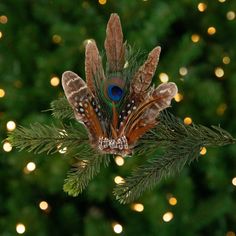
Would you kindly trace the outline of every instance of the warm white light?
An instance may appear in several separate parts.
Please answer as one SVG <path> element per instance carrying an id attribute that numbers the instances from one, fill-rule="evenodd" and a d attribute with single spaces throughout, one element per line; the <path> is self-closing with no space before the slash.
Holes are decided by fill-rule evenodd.
<path id="1" fill-rule="evenodd" d="M 99 4 L 104 5 L 107 3 L 107 0 L 98 0 Z"/>
<path id="2" fill-rule="evenodd" d="M 3 15 L 1 16 L 0 17 L 0 22 L 1 24 L 5 24 L 9 21 L 8 20 L 7 16 Z"/>
<path id="3" fill-rule="evenodd" d="M 39 208 L 42 210 L 47 210 L 48 208 L 48 203 L 45 201 L 41 201 L 39 204 Z"/>
<path id="4" fill-rule="evenodd" d="M 0 98 L 4 97 L 5 95 L 5 91 L 2 89 L 0 89 Z"/>
<path id="5" fill-rule="evenodd" d="M 123 166 L 124 164 L 124 158 L 120 156 L 116 156 L 115 159 L 116 164 L 119 166 Z"/>
<path id="6" fill-rule="evenodd" d="M 228 231 L 226 234 L 226 236 L 236 236 L 235 234 L 236 233 L 232 231 Z"/>
<path id="7" fill-rule="evenodd" d="M 219 2 L 223 3 L 227 0 L 218 0 Z"/>
<path id="8" fill-rule="evenodd" d="M 29 162 L 26 167 L 29 172 L 31 172 L 35 170 L 36 168 L 36 164 L 33 162 Z"/>
<path id="9" fill-rule="evenodd" d="M 199 42 L 200 38 L 201 37 L 197 34 L 193 34 L 191 37 L 191 40 L 195 43 Z"/>
<path id="10" fill-rule="evenodd" d="M 218 67 L 215 69 L 215 74 L 218 78 L 222 78 L 224 75 L 224 70 L 222 68 Z"/>
<path id="11" fill-rule="evenodd" d="M 0 30 L 0 38 L 2 38 L 3 34 Z"/>
<path id="12" fill-rule="evenodd" d="M 55 35 L 52 36 L 52 39 L 53 43 L 58 44 L 62 41 L 62 39 L 60 35 L 55 34 Z"/>
<path id="13" fill-rule="evenodd" d="M 120 234 L 123 230 L 123 229 L 122 225 L 121 225 L 117 223 L 116 222 L 113 226 L 113 229 L 115 233 Z"/>
<path id="14" fill-rule="evenodd" d="M 185 117 L 184 119 L 184 123 L 185 125 L 189 125 L 192 124 L 192 119 L 189 117 Z"/>
<path id="15" fill-rule="evenodd" d="M 166 212 L 163 216 L 163 221 L 168 222 L 170 222 L 173 218 L 174 216 L 172 212 Z"/>
<path id="16" fill-rule="evenodd" d="M 159 76 L 160 81 L 163 83 L 165 83 L 169 81 L 169 76 L 165 73 L 160 73 Z"/>
<path id="17" fill-rule="evenodd" d="M 177 93 L 174 98 L 176 102 L 179 102 L 183 100 L 183 95 L 181 93 Z"/>
<path id="18" fill-rule="evenodd" d="M 23 234 L 24 233 L 26 229 L 25 230 L 25 225 L 21 223 L 18 223 L 16 226 L 16 232 L 19 234 Z"/>
<path id="19" fill-rule="evenodd" d="M 230 58 L 228 56 L 224 56 L 222 60 L 223 63 L 225 64 L 229 64 L 230 62 Z"/>
<path id="20" fill-rule="evenodd" d="M 139 212 L 142 212 L 144 209 L 144 205 L 140 203 L 135 203 L 131 205 L 132 210 Z"/>
<path id="21" fill-rule="evenodd" d="M 169 204 L 173 206 L 177 204 L 177 199 L 174 197 L 170 197 L 169 200 Z"/>
<path id="22" fill-rule="evenodd" d="M 202 147 L 200 150 L 200 155 L 206 155 L 207 151 L 206 147 Z"/>
<path id="23" fill-rule="evenodd" d="M 216 28 L 212 26 L 210 27 L 209 27 L 207 31 L 209 35 L 214 35 L 216 32 Z"/>
<path id="24" fill-rule="evenodd" d="M 55 76 L 51 78 L 50 83 L 53 87 L 54 85 L 54 87 L 59 85 L 60 81 L 61 80 L 57 77 Z"/>
<path id="25" fill-rule="evenodd" d="M 3 146 L 3 150 L 6 152 L 10 152 L 12 149 L 12 145 L 7 141 L 5 142 L 4 142 Z"/>
<path id="26" fill-rule="evenodd" d="M 207 6 L 206 4 L 201 2 L 201 3 L 198 4 L 198 9 L 200 12 L 204 12 L 206 10 Z"/>
<path id="27" fill-rule="evenodd" d="M 232 183 L 235 187 L 236 185 L 236 178 L 235 176 L 232 180 Z"/>
<path id="28" fill-rule="evenodd" d="M 13 131 L 16 127 L 16 125 L 14 121 L 8 121 L 6 126 L 8 131 Z"/>
<path id="29" fill-rule="evenodd" d="M 186 67 L 182 67 L 179 69 L 179 73 L 182 77 L 183 76 L 187 75 L 188 71 Z"/>
<path id="30" fill-rule="evenodd" d="M 124 183 L 124 179 L 120 176 L 117 176 L 114 178 L 114 182 L 117 184 L 119 184 Z"/>
<path id="31" fill-rule="evenodd" d="M 67 152 L 67 147 L 66 147 L 59 149 L 59 153 L 64 154 Z"/>
<path id="32" fill-rule="evenodd" d="M 235 12 L 234 11 L 231 11 L 227 12 L 226 16 L 228 20 L 234 20 L 235 18 Z"/>

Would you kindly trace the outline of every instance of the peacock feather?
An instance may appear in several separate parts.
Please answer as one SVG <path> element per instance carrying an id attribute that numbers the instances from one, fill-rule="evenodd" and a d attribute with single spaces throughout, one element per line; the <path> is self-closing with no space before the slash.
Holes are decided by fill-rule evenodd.
<path id="1" fill-rule="evenodd" d="M 140 57 L 139 52 L 130 57 L 130 48 L 124 43 L 122 29 L 118 14 L 111 14 L 106 31 L 106 37 L 104 45 L 107 59 L 106 70 L 104 71 L 101 57 L 95 41 L 91 41 L 86 45 L 85 60 L 85 66 L 86 82 L 73 72 L 69 71 L 64 72 L 62 76 L 62 84 L 67 98 L 74 111 L 76 119 L 84 124 L 88 131 L 90 140 L 93 147 L 104 153 L 119 154 L 124 156 L 131 153 L 139 138 L 158 124 L 158 116 L 162 110 L 170 106 L 171 101 L 177 92 L 177 86 L 173 83 L 164 83 L 155 88 L 151 84 L 159 59 L 161 48 L 156 46 L 148 55 L 145 61 L 141 65 L 136 59 Z"/>

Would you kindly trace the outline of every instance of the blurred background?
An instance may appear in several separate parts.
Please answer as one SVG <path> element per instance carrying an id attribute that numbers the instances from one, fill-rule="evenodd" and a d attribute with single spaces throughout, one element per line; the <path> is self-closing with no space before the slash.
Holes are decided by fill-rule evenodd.
<path id="1" fill-rule="evenodd" d="M 80 0 L 76 1 L 58 0 L 1 0 L 0 5 L 0 136 L 3 141 L 7 136 L 7 132 L 20 125 L 26 126 L 36 122 L 51 124 L 54 120 L 49 112 L 41 112 L 50 108 L 50 102 L 63 95 L 60 78 L 64 70 L 71 70 L 84 77 L 84 48 L 88 39 L 95 39 L 100 50 L 103 50 L 106 24 L 112 11 L 120 15 L 125 38 L 130 44 L 147 52 L 157 45 L 162 47 L 160 62 L 153 81 L 156 83 L 172 81 L 178 85 L 179 91 L 172 104 L 171 112 L 183 119 L 186 125 L 196 122 L 207 126 L 220 124 L 234 136 L 236 135 L 236 0 L 138 0 L 134 1 L 118 0 Z M 49 235 L 98 236 L 116 235 L 139 236 L 197 235 L 236 236 L 236 145 L 219 148 L 202 149 L 199 160 L 186 167 L 179 175 L 167 178 L 132 204 L 124 205 L 119 204 L 112 195 L 112 189 L 121 177 L 128 176 L 135 167 L 135 161 L 130 160 L 127 168 L 126 164 L 127 160 L 116 159 L 93 180 L 82 194 L 75 198 L 69 196 L 61 189 L 71 161 L 62 153 L 48 156 L 16 151 L 8 142 L 2 141 L 0 151 L 0 235 L 9 236 L 21 234 L 39 236 Z"/>

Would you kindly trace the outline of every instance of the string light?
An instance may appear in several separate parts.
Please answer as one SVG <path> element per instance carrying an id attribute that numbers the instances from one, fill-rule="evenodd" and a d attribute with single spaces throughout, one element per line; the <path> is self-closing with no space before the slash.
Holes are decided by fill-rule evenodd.
<path id="1" fill-rule="evenodd" d="M 16 125 L 14 121 L 8 121 L 6 125 L 8 131 L 13 131 L 16 127 Z"/>
<path id="2" fill-rule="evenodd" d="M 57 77 L 55 76 L 51 78 L 50 83 L 53 87 L 55 87 L 59 85 L 60 81 L 61 80 Z"/>
<path id="3" fill-rule="evenodd" d="M 12 145 L 7 141 L 5 142 L 4 142 L 3 146 L 3 150 L 6 152 L 10 152 L 12 149 Z"/>
<path id="4" fill-rule="evenodd" d="M 234 20 L 235 18 L 235 12 L 234 11 L 231 11 L 227 12 L 226 16 L 228 20 Z"/>
<path id="5" fill-rule="evenodd" d="M 2 38 L 3 34 L 0 30 L 0 40 Z"/>
<path id="6" fill-rule="evenodd" d="M 119 166 L 123 166 L 124 164 L 124 158 L 120 156 L 116 156 L 115 159 L 116 164 Z"/>
<path id="7" fill-rule="evenodd" d="M 1 16 L 0 17 L 0 22 L 1 24 L 5 24 L 9 21 L 8 20 L 7 16 L 3 15 Z"/>
<path id="8" fill-rule="evenodd" d="M 116 234 L 120 234 L 123 230 L 122 224 L 121 226 L 119 223 L 114 223 L 113 226 L 113 230 Z"/>
<path id="9" fill-rule="evenodd" d="M 183 76 L 187 75 L 188 71 L 186 67 L 180 67 L 179 72 L 180 75 Z"/>
<path id="10" fill-rule="evenodd" d="M 223 3 L 227 0 L 217 0 L 221 3 Z"/>
<path id="11" fill-rule="evenodd" d="M 24 233 L 26 229 L 24 224 L 20 223 L 19 222 L 16 226 L 16 232 L 19 234 L 23 234 Z"/>
<path id="12" fill-rule="evenodd" d="M 55 33 L 52 37 L 52 42 L 56 44 L 57 44 L 61 43 L 62 39 L 60 35 L 56 34 Z"/>
<path id="13" fill-rule="evenodd" d="M 176 102 L 179 102 L 183 100 L 183 95 L 181 93 L 177 93 L 174 98 Z"/>
<path id="14" fill-rule="evenodd" d="M 169 200 L 169 204 L 173 206 L 175 206 L 177 203 L 177 199 L 174 197 L 170 197 Z"/>
<path id="15" fill-rule="evenodd" d="M 224 56 L 222 60 L 223 63 L 225 64 L 229 64 L 231 60 L 230 59 L 228 56 Z"/>
<path id="16" fill-rule="evenodd" d="M 104 5 L 107 3 L 107 0 L 98 0 L 99 4 Z"/>
<path id="17" fill-rule="evenodd" d="M 215 73 L 216 77 L 221 78 L 224 76 L 224 70 L 222 68 L 218 67 L 215 69 Z"/>
<path id="18" fill-rule="evenodd" d="M 49 206 L 47 202 L 45 201 L 41 201 L 39 204 L 39 208 L 44 211 L 46 211 L 47 210 Z"/>
<path id="19" fill-rule="evenodd" d="M 206 4 L 201 2 L 201 3 L 198 4 L 198 9 L 200 12 L 204 12 L 206 10 L 207 6 Z"/>
<path id="20" fill-rule="evenodd" d="M 140 203 L 135 203 L 131 205 L 131 209 L 138 212 L 142 212 L 144 209 L 144 205 Z"/>
<path id="21" fill-rule="evenodd" d="M 172 212 L 167 212 L 162 216 L 164 217 L 162 217 L 164 222 L 170 222 L 173 218 L 174 216 Z"/>
<path id="22" fill-rule="evenodd" d="M 163 83 L 165 83 L 169 81 L 169 76 L 165 73 L 160 73 L 159 76 L 160 81 Z"/>
<path id="23" fill-rule="evenodd" d="M 64 154 L 67 152 L 67 147 L 66 147 L 59 149 L 59 153 Z"/>
<path id="24" fill-rule="evenodd" d="M 117 176 L 114 178 L 114 182 L 117 184 L 119 184 L 124 183 L 124 179 L 120 176 Z"/>
<path id="25" fill-rule="evenodd" d="M 191 125 L 192 123 L 192 119 L 189 117 L 185 117 L 184 120 L 184 124 L 187 125 Z"/>
<path id="26" fill-rule="evenodd" d="M 226 234 L 226 236 L 235 236 L 235 233 L 232 231 L 228 231 Z"/>
<path id="27" fill-rule="evenodd" d="M 31 172 L 35 170 L 36 168 L 36 164 L 33 162 L 29 162 L 26 166 L 27 171 Z"/>
<path id="28" fill-rule="evenodd" d="M 0 89 L 0 98 L 3 98 L 5 95 L 5 91 L 2 89 Z"/>
<path id="29" fill-rule="evenodd" d="M 201 147 L 200 151 L 200 155 L 206 155 L 207 151 L 206 147 Z"/>
<path id="30" fill-rule="evenodd" d="M 227 104 L 223 103 L 218 106 L 216 111 L 217 115 L 222 116 L 225 112 L 225 111 L 227 108 Z"/>
<path id="31" fill-rule="evenodd" d="M 193 34 L 191 37 L 192 42 L 196 43 L 199 42 L 200 38 L 201 37 L 197 34 Z"/>
<path id="32" fill-rule="evenodd" d="M 236 185 L 236 178 L 235 176 L 232 180 L 232 183 L 235 187 Z"/>
<path id="33" fill-rule="evenodd" d="M 207 29 L 207 33 L 210 35 L 214 35 L 216 32 L 216 28 L 212 26 Z"/>

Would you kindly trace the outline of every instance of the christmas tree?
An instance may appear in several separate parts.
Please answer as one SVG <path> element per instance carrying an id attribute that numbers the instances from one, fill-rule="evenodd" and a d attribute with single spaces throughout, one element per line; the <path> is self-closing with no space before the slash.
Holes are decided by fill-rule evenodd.
<path id="1" fill-rule="evenodd" d="M 2 139 L 6 139 L 7 131 L 14 131 L 16 126 L 28 126 L 32 123 L 51 125 L 55 120 L 48 111 L 51 101 L 63 96 L 60 80 L 61 74 L 67 70 L 72 70 L 84 75 L 84 52 L 86 43 L 91 39 L 95 39 L 99 48 L 103 47 L 106 23 L 111 13 L 116 12 L 120 15 L 125 37 L 129 43 L 133 42 L 135 47 L 149 51 L 158 44 L 162 47 L 161 57 L 154 83 L 173 81 L 178 85 L 179 91 L 170 111 L 183 120 L 187 130 L 192 130 L 192 121 L 209 126 L 213 124 L 221 137 L 228 136 L 218 127 L 219 123 L 227 130 L 234 134 L 234 84 L 236 73 L 233 63 L 235 56 L 235 3 L 231 1 L 200 2 L 194 1 L 143 1 L 137 2 L 118 1 L 101 1 L 96 2 L 84 1 L 80 3 L 62 1 L 58 2 L 16 2 L 11 1 L 0 3 L 0 29 L 1 75 L 0 90 Z M 65 155 L 67 150 L 60 146 L 55 154 L 49 156 L 44 153 L 36 155 L 26 152 L 18 152 L 12 149 L 11 143 L 4 141 L 0 160 L 2 184 L 0 198 L 1 206 L 0 231 L 1 235 L 15 235 L 16 233 L 30 235 L 111 235 L 115 234 L 132 235 L 235 235 L 235 187 L 236 183 L 234 154 L 235 146 L 212 148 L 201 147 L 199 161 L 192 164 L 177 175 L 164 179 L 151 191 L 145 192 L 137 201 L 124 205 L 119 204 L 112 194 L 113 187 L 122 181 L 124 176 L 129 176 L 142 161 L 142 156 L 133 159 L 117 157 L 110 163 L 109 168 L 102 168 L 101 173 L 90 183 L 85 191 L 76 198 L 71 197 L 62 191 L 62 187 L 67 171 L 74 162 Z M 201 136 L 201 132 L 197 134 L 193 132 L 197 139 Z M 171 123 L 178 122 L 170 117 Z M 148 159 L 144 154 L 143 158 Z"/>

